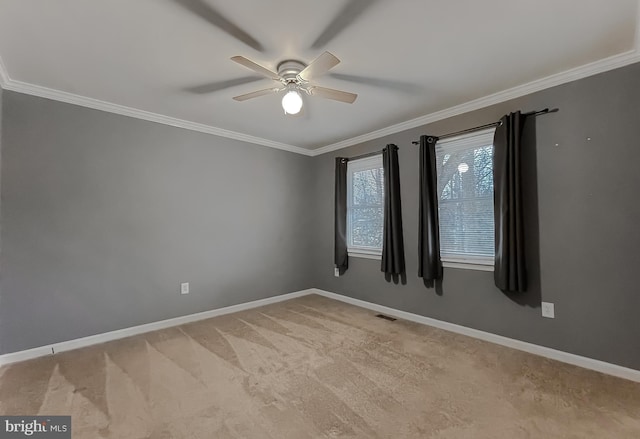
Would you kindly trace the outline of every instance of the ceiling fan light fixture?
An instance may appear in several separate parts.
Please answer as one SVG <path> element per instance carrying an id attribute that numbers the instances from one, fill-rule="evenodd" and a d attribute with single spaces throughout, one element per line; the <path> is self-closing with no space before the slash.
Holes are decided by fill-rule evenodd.
<path id="1" fill-rule="evenodd" d="M 357 94 L 314 85 L 309 80 L 326 73 L 341 61 L 330 52 L 325 52 L 308 65 L 296 60 L 286 60 L 279 63 L 277 69 L 277 73 L 270 70 L 242 56 L 233 56 L 231 60 L 263 76 L 278 82 L 278 87 L 260 90 L 233 97 L 237 101 L 244 101 L 273 93 L 286 92 L 282 99 L 282 104 L 285 114 L 294 115 L 299 114 L 304 104 L 302 97 L 303 92 L 308 95 L 351 104 L 356 100 Z"/>
<path id="2" fill-rule="evenodd" d="M 303 103 L 302 98 L 297 90 L 290 90 L 282 97 L 282 106 L 286 114 L 290 114 L 294 115 L 299 113 L 302 107 Z"/>

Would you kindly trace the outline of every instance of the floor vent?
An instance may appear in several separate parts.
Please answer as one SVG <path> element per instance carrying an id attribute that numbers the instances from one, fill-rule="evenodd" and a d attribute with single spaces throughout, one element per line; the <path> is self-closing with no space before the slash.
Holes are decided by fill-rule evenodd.
<path id="1" fill-rule="evenodd" d="M 377 314 L 376 317 L 390 321 L 396 321 L 397 319 L 392 317 L 381 314 Z"/>

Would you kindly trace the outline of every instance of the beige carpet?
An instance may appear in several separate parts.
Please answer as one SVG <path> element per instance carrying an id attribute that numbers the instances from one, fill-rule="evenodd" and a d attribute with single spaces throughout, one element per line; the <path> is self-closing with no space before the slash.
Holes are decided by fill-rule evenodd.
<path id="1" fill-rule="evenodd" d="M 375 317 L 372 312 L 316 295 L 5 367 L 0 370 L 0 414 L 72 415 L 74 438 L 352 438 L 640 438 L 640 385 L 443 331 L 403 321 L 390 322 Z"/>

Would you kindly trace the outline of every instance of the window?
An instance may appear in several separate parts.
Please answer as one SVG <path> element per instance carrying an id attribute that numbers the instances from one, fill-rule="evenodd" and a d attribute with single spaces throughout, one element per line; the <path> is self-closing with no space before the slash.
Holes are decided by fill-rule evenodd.
<path id="1" fill-rule="evenodd" d="M 436 143 L 436 163 L 438 179 L 440 238 L 441 258 L 445 266 L 461 267 L 492 270 L 494 263 L 495 246 L 494 241 L 493 176 L 493 139 L 494 129 Z"/>
<path id="2" fill-rule="evenodd" d="M 371 157 L 350 161 L 347 165 L 347 246 L 349 254 L 357 256 L 379 258 L 382 252 L 384 209 L 384 174 L 381 154 Z"/>

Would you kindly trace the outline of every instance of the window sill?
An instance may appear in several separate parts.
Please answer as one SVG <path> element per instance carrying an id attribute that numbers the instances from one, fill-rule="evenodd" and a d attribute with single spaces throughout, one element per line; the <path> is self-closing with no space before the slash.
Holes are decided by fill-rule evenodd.
<path id="1" fill-rule="evenodd" d="M 481 271 L 494 272 L 494 265 L 492 264 L 473 263 L 466 261 L 442 260 L 443 267 L 448 268 L 465 269 Z M 360 251 L 348 251 L 348 256 L 353 257 L 376 260 L 381 260 L 383 255 L 376 253 L 372 252 Z"/>
<path id="2" fill-rule="evenodd" d="M 442 260 L 443 267 L 447 268 L 466 269 L 471 270 L 493 272 L 494 270 L 494 266 L 492 263 L 491 265 L 475 263 L 455 261 L 450 261 Z"/>
<path id="3" fill-rule="evenodd" d="M 366 259 L 381 260 L 382 256 L 379 254 L 372 252 L 350 251 L 348 251 L 348 256 L 351 257 L 363 258 Z"/>

